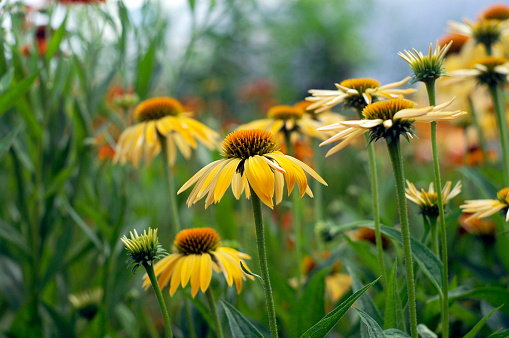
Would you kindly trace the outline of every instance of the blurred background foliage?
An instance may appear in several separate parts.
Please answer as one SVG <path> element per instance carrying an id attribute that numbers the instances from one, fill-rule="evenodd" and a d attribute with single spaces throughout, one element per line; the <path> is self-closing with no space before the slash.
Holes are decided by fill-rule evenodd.
<path id="1" fill-rule="evenodd" d="M 265 115 L 267 109 L 276 104 L 292 104 L 304 98 L 309 88 L 331 88 L 334 83 L 355 75 L 372 57 L 360 34 L 372 7 L 371 0 L 302 0 L 269 2 L 221 0 L 189 1 L 173 12 L 159 1 L 145 1 L 138 7 L 128 7 L 121 1 L 49 1 L 35 8 L 16 1 L 4 1 L 0 6 L 0 136 L 0 332 L 12 337 L 65 336 L 158 337 L 164 325 L 153 292 L 141 290 L 141 273 L 130 275 L 120 237 L 131 229 L 160 228 L 160 242 L 170 251 L 171 243 L 166 191 L 161 183 L 163 167 L 159 161 L 137 169 L 112 163 L 115 143 L 121 131 L 132 123 L 132 111 L 135 101 L 158 96 L 175 96 L 203 122 L 225 135 L 237 125 Z M 337 304 L 326 304 L 310 288 L 299 301 L 288 278 L 302 272 L 293 262 L 290 201 L 271 212 L 265 209 L 271 272 L 282 336 L 294 336 L 306 329 L 300 321 L 307 315 L 315 321 Z M 371 218 L 371 205 L 366 156 L 362 144 L 324 162 L 321 174 L 332 189 L 324 189 L 324 207 L 327 223 L 338 225 Z M 245 201 L 237 201 L 227 193 L 220 203 L 203 211 L 203 202 L 188 210 L 185 193 L 178 197 L 180 216 L 185 227 L 212 226 L 256 261 L 253 222 Z M 335 239 L 318 253 L 312 203 L 303 202 L 307 252 L 317 263 L 308 273 L 336 264 L 335 269 L 346 273 L 348 267 L 366 283 L 378 277 L 375 249 L 369 243 Z M 474 285 L 507 283 L 507 273 L 489 249 L 490 244 L 471 237 L 459 237 L 457 211 L 451 211 L 448 220 L 451 242 L 460 249 L 453 251 L 453 275 Z M 170 299 L 165 289 L 176 336 L 213 336 L 209 329 L 211 320 L 201 295 L 192 301 L 187 290 Z M 262 288 L 257 282 L 248 282 L 239 296 L 220 279 L 212 279 L 214 292 L 235 306 L 262 330 L 267 327 Z M 454 329 L 458 334 L 467 332 L 492 305 L 481 302 L 456 305 Z M 192 174 L 220 155 L 199 147 L 190 160 L 179 157 L 176 168 L 177 187 L 182 185 Z M 408 150 L 407 178 L 424 187 L 433 175 L 413 149 Z M 387 157 L 380 156 L 381 201 L 394 200 L 393 183 Z M 332 335 L 348 337 L 361 335 L 358 317 L 350 312 Z M 494 168 L 486 167 L 484 175 L 465 167 L 463 174 L 476 179 L 488 195 L 497 184 L 486 179 Z M 421 320 L 431 326 L 439 321 L 438 301 L 425 306 Z M 397 223 L 396 203 L 384 203 L 381 222 L 390 225 Z M 420 215 L 412 215 L 415 236 L 420 236 Z M 494 263 L 488 269 L 477 257 L 479 251 Z M 445 180 L 460 176 L 451 166 L 444 173 Z M 320 281 L 308 285 L 324 285 L 324 274 L 317 275 Z M 379 308 L 384 304 L 383 296 L 373 300 Z M 499 314 L 498 323 L 507 323 L 506 314 Z M 349 286 L 337 303 L 351 294 Z M 398 249 L 393 246 L 387 250 L 395 255 Z M 305 309 L 297 304 L 316 304 Z M 323 251 L 332 252 L 323 259 Z"/>

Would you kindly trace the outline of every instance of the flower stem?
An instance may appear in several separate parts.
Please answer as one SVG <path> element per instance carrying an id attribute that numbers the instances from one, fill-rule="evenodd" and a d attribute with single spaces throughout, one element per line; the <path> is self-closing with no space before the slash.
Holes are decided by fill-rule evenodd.
<path id="1" fill-rule="evenodd" d="M 261 203 L 259 197 L 252 191 L 251 197 L 254 217 L 259 260 L 262 280 L 265 294 L 266 304 L 268 312 L 269 324 L 272 338 L 278 337 L 275 307 L 272 292 L 267 261 L 264 233 L 263 221 L 261 207 Z"/>
<path id="2" fill-rule="evenodd" d="M 448 289 L 448 267 L 447 238 L 444 207 L 438 155 L 437 136 L 437 122 L 433 121 L 431 124 L 431 135 L 435 183 L 439 210 L 439 216 L 440 230 L 442 249 L 443 276 L 442 287 L 443 298 L 442 309 L 442 326 L 443 338 L 449 338 L 449 312 Z M 431 81 L 425 82 L 429 100 L 429 104 L 433 106 L 436 105 L 435 90 L 435 80 Z M 435 241 L 434 237 L 432 240 Z"/>
<path id="3" fill-rule="evenodd" d="M 216 326 L 216 334 L 218 338 L 222 338 L 224 337 L 222 327 L 217 310 L 217 309 L 213 293 L 211 288 L 209 287 L 206 292 L 206 294 L 209 305 L 212 315 L 214 321 Z"/>
<path id="4" fill-rule="evenodd" d="M 163 163 L 164 179 L 166 180 L 169 192 L 169 196 L 172 218 L 173 223 L 172 230 L 174 234 L 178 233 L 181 229 L 180 218 L 179 218 L 175 187 L 173 171 L 169 161 L 169 156 L 166 136 L 163 135 L 158 132 L 157 134 L 161 145 L 161 150 Z"/>
<path id="5" fill-rule="evenodd" d="M 185 300 L 185 305 L 186 317 L 189 331 L 190 337 L 191 338 L 196 338 L 196 333 L 192 315 L 191 308 L 189 304 L 189 300 Z"/>
<path id="6" fill-rule="evenodd" d="M 438 257 L 440 256 L 439 247 L 438 231 L 437 224 L 437 218 L 433 217 L 431 218 L 430 218 L 431 238 L 432 242 L 431 243 L 432 250 L 437 256 Z"/>
<path id="7" fill-rule="evenodd" d="M 300 203 L 298 194 L 294 193 L 292 196 L 293 212 L 293 221 L 295 237 L 295 249 L 297 268 L 297 294 L 300 296 L 302 289 L 302 285 L 300 269 L 300 264 L 302 257 L 302 246 L 303 242 L 302 235 L 302 224 L 300 212 Z M 287 152 L 289 156 L 294 156 L 293 147 L 291 141 L 289 132 L 285 132 L 285 140 L 287 148 Z"/>
<path id="8" fill-rule="evenodd" d="M 499 135 L 501 144 L 502 152 L 503 164 L 504 182 L 504 186 L 509 186 L 509 136 L 507 123 L 504 106 L 503 97 L 500 92 L 499 86 L 495 85 L 490 85 L 489 90 L 492 97 L 495 110 L 495 115 L 497 120 L 497 124 L 499 131 Z"/>
<path id="9" fill-rule="evenodd" d="M 405 178 L 402 158 L 401 155 L 399 138 L 391 141 L 387 139 L 387 144 L 391 159 L 396 185 L 398 205 L 400 218 L 406 274 L 406 278 L 408 295 L 409 312 L 410 320 L 411 334 L 412 338 L 418 338 L 417 329 L 417 318 L 416 307 L 415 284 L 412 259 L 409 224 L 406 198 L 405 193 Z"/>
<path id="10" fill-rule="evenodd" d="M 315 180 L 313 189 L 314 193 L 314 208 L 315 222 L 314 226 L 316 230 L 317 224 L 321 224 L 324 219 L 323 210 L 323 193 L 322 184 Z M 322 150 L 319 146 L 320 141 L 317 139 L 313 139 L 314 160 L 315 168 L 314 168 L 316 172 L 321 172 L 322 167 L 322 163 L 324 156 Z M 324 244 L 322 240 L 321 236 L 316 236 L 316 245 L 319 252 L 323 252 L 324 248 Z"/>
<path id="11" fill-rule="evenodd" d="M 375 151 L 373 143 L 369 143 L 369 138 L 367 134 L 364 134 L 365 140 L 367 145 L 369 169 L 370 169 L 371 190 L 372 200 L 373 214 L 375 230 L 375 242 L 377 250 L 377 258 L 379 266 L 380 274 L 382 275 L 381 282 L 382 286 L 385 286 L 385 266 L 383 258 L 383 245 L 380 227 L 379 197 L 378 188 L 378 178 L 377 171 L 376 158 Z M 360 108 L 356 109 L 360 119 L 363 119 L 362 112 L 362 108 L 358 107 Z"/>
<path id="12" fill-rule="evenodd" d="M 468 98 L 470 109 L 471 115 L 473 119 L 474 124 L 478 134 L 479 140 L 479 144 L 482 152 L 483 158 L 484 159 L 486 159 L 488 149 L 486 145 L 486 139 L 484 135 L 484 133 L 479 123 L 477 110 L 470 95 Z"/>
<path id="13" fill-rule="evenodd" d="M 173 337 L 170 319 L 168 313 L 163 296 L 160 289 L 155 273 L 153 266 L 153 261 L 150 264 L 146 262 L 142 263 L 146 270 L 159 303 L 164 320 L 168 337 Z"/>

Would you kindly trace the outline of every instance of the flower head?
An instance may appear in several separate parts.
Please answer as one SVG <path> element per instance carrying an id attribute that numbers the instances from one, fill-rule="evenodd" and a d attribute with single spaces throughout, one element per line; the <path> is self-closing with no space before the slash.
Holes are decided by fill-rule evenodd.
<path id="1" fill-rule="evenodd" d="M 432 106 L 421 108 L 415 108 L 415 103 L 409 100 L 403 99 L 396 99 L 392 100 L 378 102 L 367 105 L 362 112 L 364 119 L 336 123 L 325 127 L 320 128 L 320 130 L 327 131 L 334 131 L 336 134 L 319 145 L 323 146 L 340 140 L 340 143 L 329 150 L 326 157 L 342 149 L 357 137 L 367 132 L 370 132 L 370 142 L 383 138 L 390 142 L 397 140 L 401 134 L 408 140 L 415 137 L 414 122 L 428 122 L 454 119 L 467 113 L 460 111 L 442 111 L 453 102 L 453 100 L 437 106 Z"/>
<path id="2" fill-rule="evenodd" d="M 495 222 L 491 220 L 483 219 L 471 218 L 472 214 L 466 213 L 460 215 L 459 222 L 460 226 L 463 231 L 473 235 L 480 236 L 481 238 L 485 238 L 494 236 L 496 232 L 496 226 Z"/>
<path id="3" fill-rule="evenodd" d="M 205 293 L 210 284 L 213 270 L 223 274 L 229 286 L 232 286 L 234 281 L 239 294 L 242 288 L 242 282 L 247 277 L 254 280 L 254 277 L 245 273 L 241 266 L 241 262 L 245 269 L 249 271 L 244 259 L 252 259 L 249 255 L 228 247 L 221 246 L 221 239 L 218 233 L 212 228 L 194 228 L 180 231 L 177 235 L 174 242 L 174 253 L 162 259 L 155 264 L 154 269 L 161 289 L 170 282 L 170 294 L 172 297 L 180 284 L 183 288 L 190 282 L 193 299 L 200 288 Z M 151 282 L 147 275 L 144 275 L 144 287 L 149 287 Z"/>
<path id="4" fill-rule="evenodd" d="M 466 213 L 472 213 L 472 215 L 466 219 L 467 222 L 473 219 L 478 219 L 487 217 L 501 211 L 505 214 L 505 218 L 506 222 L 509 222 L 509 187 L 501 190 L 497 193 L 497 199 L 491 199 L 469 200 L 465 201 L 465 204 L 459 207 Z"/>
<path id="5" fill-rule="evenodd" d="M 481 17 L 485 19 L 490 19 L 503 21 L 509 19 L 509 6 L 506 4 L 501 3 L 499 4 L 495 4 L 485 8 L 481 14 Z"/>
<path id="6" fill-rule="evenodd" d="M 439 216 L 438 193 L 435 192 L 433 183 L 430 184 L 427 192 L 422 188 L 420 192 L 416 189 L 415 185 L 407 180 L 406 197 L 413 202 L 420 206 L 422 214 L 426 216 L 433 217 L 435 218 Z M 461 182 L 459 182 L 451 189 L 452 184 L 449 180 L 444 186 L 442 190 L 442 201 L 445 206 L 453 197 L 458 195 L 461 191 Z"/>
<path id="7" fill-rule="evenodd" d="M 449 27 L 448 31 L 451 33 L 463 35 L 469 37 L 474 38 L 477 43 L 483 43 L 488 49 L 503 36 L 509 34 L 508 26 L 499 20 L 489 19 L 482 19 L 476 22 L 472 22 L 467 19 L 464 19 L 464 24 L 457 22 L 449 22 Z"/>
<path id="8" fill-rule="evenodd" d="M 414 73 L 413 82 L 425 82 L 434 81 L 445 74 L 443 67 L 445 56 L 452 44 L 452 41 L 441 47 L 437 40 L 434 52 L 431 43 L 429 48 L 429 52 L 426 56 L 414 49 L 413 52 L 405 50 L 403 53 L 399 51 L 398 55 L 410 65 Z"/>
<path id="9" fill-rule="evenodd" d="M 327 138 L 321 133 L 316 131 L 316 129 L 324 125 L 321 122 L 313 119 L 307 114 L 305 114 L 305 109 L 299 105 L 292 106 L 288 105 L 278 105 L 270 108 L 267 113 L 267 118 L 253 121 L 249 123 L 239 126 L 238 130 L 257 129 L 262 129 L 267 130 L 284 140 L 285 134 L 293 135 L 298 133 L 310 137 L 314 137 L 322 139 Z"/>
<path id="10" fill-rule="evenodd" d="M 180 102 L 175 99 L 167 97 L 147 99 L 139 104 L 134 111 L 134 118 L 137 123 L 127 129 L 121 134 L 117 143 L 116 155 L 114 160 L 122 164 L 129 160 L 137 167 L 143 158 L 147 164 L 161 151 L 160 135 L 166 138 L 170 164 L 174 165 L 176 158 L 176 149 L 178 148 L 185 158 L 189 158 L 192 149 L 196 149 L 198 140 L 212 151 L 216 146 L 219 136 L 216 132 L 191 117 L 191 113 L 185 112 Z"/>
<path id="11" fill-rule="evenodd" d="M 70 294 L 68 297 L 69 301 L 80 316 L 88 320 L 92 320 L 97 313 L 102 302 L 103 298 L 103 288 L 94 288 L 96 289 L 86 290 L 76 294 Z"/>
<path id="12" fill-rule="evenodd" d="M 283 197 L 284 182 L 286 182 L 289 195 L 297 182 L 301 197 L 306 193 L 312 197 L 312 193 L 307 183 L 305 172 L 326 186 L 328 184 L 312 169 L 304 163 L 279 151 L 274 135 L 268 131 L 259 129 L 241 130 L 229 134 L 223 142 L 222 149 L 223 159 L 211 163 L 203 168 L 181 187 L 178 194 L 196 184 L 187 200 L 188 207 L 194 204 L 208 193 L 205 203 L 206 209 L 210 204 L 219 202 L 231 183 L 233 194 L 237 200 L 245 190 L 246 197 L 250 198 L 251 190 L 267 205 L 272 209 L 274 204 L 272 197 L 276 196 L 276 204 L 280 203 Z"/>
<path id="13" fill-rule="evenodd" d="M 449 49 L 445 52 L 445 56 L 459 53 L 463 47 L 469 39 L 469 37 L 463 35 L 457 34 L 446 34 L 439 39 L 438 45 L 442 45 L 441 46 L 450 44 Z"/>
<path id="14" fill-rule="evenodd" d="M 415 89 L 400 89 L 396 88 L 410 81 L 410 76 L 401 81 L 381 86 L 377 80 L 366 78 L 361 78 L 344 80 L 339 84 L 335 84 L 338 90 L 319 90 L 313 89 L 308 91 L 312 96 L 305 99 L 314 103 L 307 108 L 308 111 L 313 110 L 317 113 L 328 110 L 341 103 L 346 107 L 361 109 L 366 105 L 371 103 L 379 99 L 393 99 L 415 92 Z"/>
<path id="15" fill-rule="evenodd" d="M 157 233 L 157 229 L 154 230 L 150 228 L 148 230 L 144 230 L 143 235 L 139 236 L 136 231 L 130 233 L 130 239 L 124 235 L 121 239 L 129 256 L 129 266 L 133 265 L 132 273 L 134 274 L 139 265 L 152 264 L 153 260 L 164 257 L 167 253 L 158 241 Z"/>
<path id="16" fill-rule="evenodd" d="M 509 81 L 509 60 L 503 57 L 488 56 L 477 60 L 472 69 L 467 69 L 457 70 L 450 73 L 452 79 L 447 82 L 452 83 L 462 81 L 466 79 L 473 78 L 477 79 L 478 83 L 490 86 L 499 85 Z"/>

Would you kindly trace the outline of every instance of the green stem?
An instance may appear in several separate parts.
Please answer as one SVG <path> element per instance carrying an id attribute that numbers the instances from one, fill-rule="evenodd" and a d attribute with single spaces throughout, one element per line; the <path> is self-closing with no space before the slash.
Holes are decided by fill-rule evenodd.
<path id="1" fill-rule="evenodd" d="M 439 247 L 438 231 L 437 224 L 437 218 L 433 217 L 431 218 L 430 218 L 431 238 L 432 242 L 431 244 L 432 250 L 437 256 L 438 257 L 440 256 Z"/>
<path id="2" fill-rule="evenodd" d="M 166 327 L 167 337 L 173 337 L 170 319 L 168 313 L 163 296 L 161 292 L 153 266 L 153 261 L 149 263 L 145 262 L 143 264 L 146 270 L 159 303 Z"/>
<path id="3" fill-rule="evenodd" d="M 206 294 L 209 305 L 216 328 L 216 334 L 218 338 L 222 338 L 224 337 L 222 327 L 217 310 L 216 304 L 215 302 L 213 293 L 211 288 L 209 287 L 206 292 Z"/>
<path id="4" fill-rule="evenodd" d="M 302 279 L 301 274 L 300 267 L 302 256 L 303 239 L 302 236 L 302 224 L 300 212 L 300 206 L 299 195 L 295 193 L 292 194 L 293 214 L 293 221 L 295 236 L 295 249 L 297 268 L 297 293 L 299 297 L 302 290 Z M 291 141 L 289 132 L 285 132 L 285 140 L 287 148 L 287 152 L 289 156 L 293 156 L 293 147 Z"/>
<path id="5" fill-rule="evenodd" d="M 364 134 L 366 145 L 367 143 L 368 159 L 369 166 L 370 172 L 371 190 L 373 213 L 374 222 L 375 230 L 375 240 L 377 252 L 377 257 L 380 273 L 382 276 L 381 280 L 382 286 L 385 286 L 385 266 L 383 258 L 383 241 L 382 243 L 380 216 L 379 203 L 378 180 L 376 158 L 374 146 L 372 143 L 370 145 L 368 134 Z M 358 107 L 360 108 L 356 109 L 360 119 L 364 118 L 362 114 L 362 108 Z"/>
<path id="6" fill-rule="evenodd" d="M 499 86 L 495 85 L 490 85 L 489 90 L 492 97 L 495 110 L 495 115 L 497 120 L 497 124 L 499 131 L 499 135 L 501 144 L 502 152 L 503 164 L 504 182 L 504 186 L 509 186 L 509 138 L 508 127 L 506 118 L 504 105 L 503 98 L 500 92 Z"/>
<path id="7" fill-rule="evenodd" d="M 324 219 L 323 210 L 323 188 L 321 183 L 315 180 L 313 189 L 314 193 L 314 198 L 315 224 L 314 223 L 315 230 L 317 225 L 322 223 Z M 317 139 L 313 139 L 313 143 L 315 171 L 320 173 L 322 170 L 322 163 L 324 156 L 322 150 L 319 146 L 320 141 Z M 317 248 L 319 252 L 323 252 L 324 248 L 324 244 L 322 240 L 321 236 L 316 236 L 316 242 Z"/>
<path id="8" fill-rule="evenodd" d="M 484 44 L 485 46 L 487 56 L 492 56 L 493 52 L 492 51 L 492 44 L 490 43 L 488 44 Z"/>
<path id="9" fill-rule="evenodd" d="M 251 196 L 255 226 L 259 260 L 261 274 L 265 295 L 266 304 L 268 312 L 270 331 L 273 338 L 278 337 L 276 317 L 275 308 L 270 280 L 266 253 L 263 222 L 261 207 L 261 203 L 259 197 L 251 189 L 252 193 Z"/>
<path id="10" fill-rule="evenodd" d="M 417 319 L 416 306 L 415 285 L 414 274 L 412 262 L 412 258 L 409 223 L 406 198 L 405 193 L 405 178 L 402 158 L 401 156 L 399 139 L 391 141 L 387 139 L 387 144 L 391 159 L 396 185 L 398 205 L 400 218 L 406 274 L 410 322 L 411 332 L 412 338 L 418 338 L 417 329 Z"/>
<path id="11" fill-rule="evenodd" d="M 191 308 L 189 304 L 189 300 L 185 300 L 185 309 L 186 313 L 187 321 L 190 337 L 191 338 L 196 338 L 196 333 L 192 315 Z"/>
<path id="12" fill-rule="evenodd" d="M 442 287 L 443 298 L 442 309 L 442 324 L 443 338 L 449 338 L 449 312 L 448 289 L 448 269 L 447 236 L 445 220 L 445 216 L 441 181 L 439 165 L 437 139 L 437 121 L 433 121 L 431 124 L 431 135 L 435 184 L 437 195 L 437 201 L 439 209 L 439 216 L 440 230 L 442 249 L 443 276 Z M 425 82 L 428 95 L 429 103 L 431 105 L 436 105 L 435 92 L 435 82 L 433 81 Z"/>
<path id="13" fill-rule="evenodd" d="M 486 141 L 483 130 L 482 129 L 479 123 L 479 121 L 477 117 L 477 111 L 472 99 L 469 95 L 468 99 L 470 108 L 471 115 L 478 134 L 479 140 L 479 144 L 483 155 L 483 159 L 486 159 L 487 151 L 488 149 L 486 145 Z"/>
<path id="14" fill-rule="evenodd" d="M 167 183 L 168 188 L 169 192 L 169 197 L 172 217 L 173 219 L 173 229 L 174 234 L 178 233 L 181 229 L 181 225 L 178 210 L 174 180 L 173 169 L 169 162 L 169 156 L 166 136 L 162 135 L 158 132 L 158 137 L 161 144 L 161 153 L 162 153 L 164 177 Z"/>

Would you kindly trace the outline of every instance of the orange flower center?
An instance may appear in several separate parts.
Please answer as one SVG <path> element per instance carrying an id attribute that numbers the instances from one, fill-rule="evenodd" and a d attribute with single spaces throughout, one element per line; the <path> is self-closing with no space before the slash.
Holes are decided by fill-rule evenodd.
<path id="1" fill-rule="evenodd" d="M 487 56 L 477 60 L 474 64 L 480 64 L 485 66 L 490 70 L 491 70 L 497 66 L 503 65 L 509 61 L 506 58 L 502 57 Z"/>
<path id="2" fill-rule="evenodd" d="M 451 54 L 459 53 L 464 44 L 468 41 L 469 37 L 463 35 L 457 34 L 448 34 L 439 39 L 439 44 L 440 46 L 444 46 L 450 42 L 454 41 L 447 52 L 448 55 Z"/>
<path id="3" fill-rule="evenodd" d="M 293 119 L 300 119 L 303 115 L 305 110 L 299 107 L 284 105 L 279 105 L 273 107 L 269 109 L 268 114 L 267 112 L 268 117 L 275 119 L 280 119 L 284 120 Z"/>
<path id="4" fill-rule="evenodd" d="M 349 79 L 345 80 L 340 83 L 341 86 L 357 90 L 360 94 L 364 93 L 368 88 L 372 88 L 372 89 L 380 87 L 380 82 L 376 80 L 369 78 L 358 78 L 356 79 Z"/>
<path id="5" fill-rule="evenodd" d="M 277 142 L 273 134 L 268 131 L 260 129 L 252 129 L 250 130 L 241 130 L 230 133 L 225 139 L 222 144 L 222 152 L 224 157 L 229 158 L 235 158 L 246 159 L 249 157 L 256 155 L 262 155 L 273 152 L 277 149 Z"/>
<path id="6" fill-rule="evenodd" d="M 135 119 L 139 122 L 149 121 L 152 120 L 156 120 L 169 115 L 172 116 L 176 116 L 180 115 L 183 111 L 183 107 L 179 101 L 173 98 L 165 97 L 159 98 L 154 98 L 146 100 L 140 103 L 136 108 L 134 114 Z"/>
<path id="7" fill-rule="evenodd" d="M 175 239 L 174 243 L 175 247 L 179 253 L 186 255 L 193 254 L 201 254 L 208 253 L 215 250 L 220 246 L 221 240 L 219 235 L 214 229 L 205 227 L 206 228 L 196 228 L 183 230 L 178 233 Z"/>
<path id="8" fill-rule="evenodd" d="M 365 119 L 375 120 L 376 119 L 388 120 L 393 118 L 394 115 L 399 111 L 406 109 L 414 108 L 415 104 L 414 102 L 409 100 L 403 99 L 394 99 L 392 100 L 376 102 L 366 106 L 363 110 L 362 113 Z"/>
<path id="9" fill-rule="evenodd" d="M 492 6 L 491 6 L 484 10 L 484 12 L 480 15 L 485 19 L 491 19 L 503 21 L 504 20 L 509 19 L 509 6 L 508 6 L 504 4 L 496 4 Z"/>
<path id="10" fill-rule="evenodd" d="M 509 187 L 501 190 L 497 193 L 497 196 L 500 202 L 505 203 L 509 205 Z"/>

